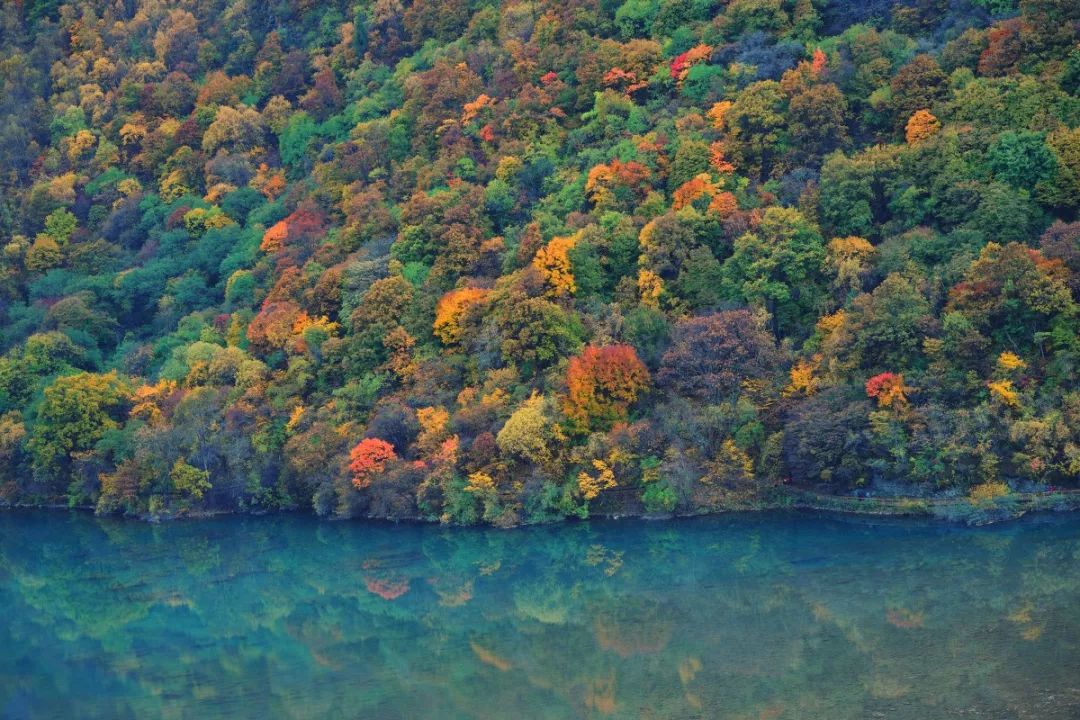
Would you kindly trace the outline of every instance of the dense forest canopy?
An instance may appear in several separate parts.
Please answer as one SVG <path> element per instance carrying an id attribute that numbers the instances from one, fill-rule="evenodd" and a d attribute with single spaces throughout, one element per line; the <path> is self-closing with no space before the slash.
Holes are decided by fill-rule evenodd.
<path id="1" fill-rule="evenodd" d="M 595 513 L 682 512 L 749 506 L 785 483 L 835 493 L 987 496 L 1077 484 L 1080 473 L 1080 43 L 1080 5 L 1073 0 L 559 0 L 331 0 L 25 0 L 3 3 L 0 33 L 0 501 L 93 505 L 101 512 L 167 514 L 206 510 L 309 509 L 322 514 L 513 524 Z"/>

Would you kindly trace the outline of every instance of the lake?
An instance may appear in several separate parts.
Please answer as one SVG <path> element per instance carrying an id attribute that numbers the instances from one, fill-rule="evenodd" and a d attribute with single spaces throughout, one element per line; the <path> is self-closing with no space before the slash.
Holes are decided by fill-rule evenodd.
<path id="1" fill-rule="evenodd" d="M 302 516 L 232 517 L 154 525 L 75 513 L 0 512 L 0 718 L 726 718 L 751 720 L 879 718 L 1078 718 L 1080 709 L 1080 515 L 1044 516 L 988 527 L 791 514 L 736 515 L 666 522 L 606 521 L 508 530 L 332 522 Z"/>

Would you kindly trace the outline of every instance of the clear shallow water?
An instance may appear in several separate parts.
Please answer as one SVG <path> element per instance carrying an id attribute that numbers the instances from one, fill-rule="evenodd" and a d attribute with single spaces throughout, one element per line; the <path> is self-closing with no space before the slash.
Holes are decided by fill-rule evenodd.
<path id="1" fill-rule="evenodd" d="M 753 720 L 875 718 L 1079 718 L 1080 703 L 1080 516 L 1047 517 L 978 529 L 912 522 L 883 522 L 781 514 L 708 518 L 667 523 L 605 522 L 503 531 L 322 522 L 306 517 L 232 518 L 153 525 L 56 512 L 0 512 L 0 717 L 351 718 L 725 718 Z"/>

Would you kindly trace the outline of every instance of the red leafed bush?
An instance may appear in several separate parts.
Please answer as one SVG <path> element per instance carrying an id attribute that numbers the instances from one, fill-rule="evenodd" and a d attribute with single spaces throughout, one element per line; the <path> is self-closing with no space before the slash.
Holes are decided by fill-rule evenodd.
<path id="1" fill-rule="evenodd" d="M 895 404 L 900 406 L 906 402 L 906 388 L 904 384 L 903 376 L 889 372 L 885 372 L 870 378 L 865 385 L 867 396 L 876 399 L 880 407 L 889 407 Z"/>

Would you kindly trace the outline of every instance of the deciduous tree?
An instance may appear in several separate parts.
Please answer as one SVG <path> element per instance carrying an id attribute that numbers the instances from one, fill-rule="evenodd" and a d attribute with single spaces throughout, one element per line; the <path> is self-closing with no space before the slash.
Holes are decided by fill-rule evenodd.
<path id="1" fill-rule="evenodd" d="M 629 408 L 649 386 L 650 374 L 630 345 L 615 345 L 599 346 L 589 345 L 577 356 L 571 359 L 568 365 L 566 379 L 568 390 L 565 407 L 566 416 L 581 430 L 593 429 L 606 430 L 615 422 L 626 420 Z"/>

